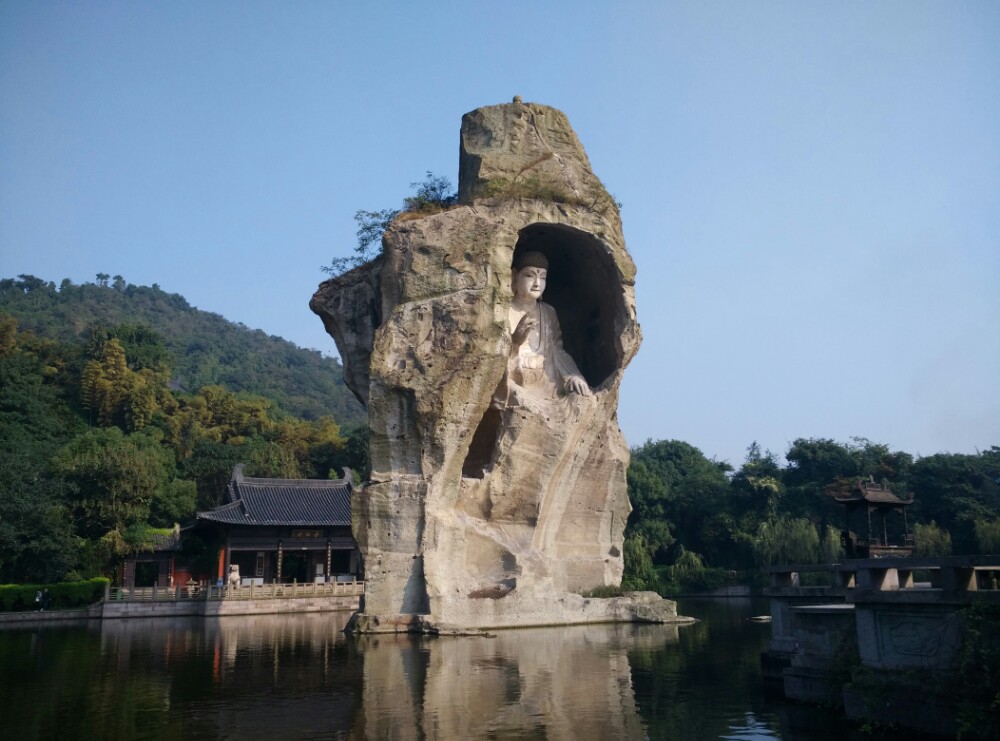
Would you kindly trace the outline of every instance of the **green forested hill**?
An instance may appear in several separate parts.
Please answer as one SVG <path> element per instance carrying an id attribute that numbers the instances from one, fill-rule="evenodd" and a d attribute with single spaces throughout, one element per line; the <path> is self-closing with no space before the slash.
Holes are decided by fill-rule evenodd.
<path id="1" fill-rule="evenodd" d="M 98 275 L 98 282 L 75 285 L 66 279 L 59 285 L 31 276 L 0 280 L 0 310 L 16 318 L 20 329 L 65 343 L 87 341 L 100 328 L 110 329 L 124 325 L 147 325 L 161 336 L 168 352 L 174 385 L 193 391 L 208 385 L 221 385 L 233 391 L 257 394 L 273 399 L 285 411 L 307 420 L 330 414 L 341 426 L 364 420 L 364 410 L 343 383 L 343 372 L 338 360 L 323 357 L 318 351 L 303 349 L 286 340 L 231 322 L 220 315 L 195 309 L 180 295 L 163 292 L 155 283 L 152 287 L 129 285 L 120 276 Z"/>
<path id="2" fill-rule="evenodd" d="M 0 582 L 48 582 L 113 573 L 123 556 L 147 548 L 160 534 L 193 521 L 196 513 L 218 505 L 235 464 L 245 464 L 248 475 L 285 478 L 337 478 L 346 466 L 364 476 L 367 466 L 367 427 L 357 424 L 360 408 L 343 386 L 341 368 L 335 361 L 191 307 L 183 298 L 152 288 L 135 287 L 100 275 L 97 284 L 75 286 L 66 281 L 59 287 L 28 275 L 0 281 Z"/>

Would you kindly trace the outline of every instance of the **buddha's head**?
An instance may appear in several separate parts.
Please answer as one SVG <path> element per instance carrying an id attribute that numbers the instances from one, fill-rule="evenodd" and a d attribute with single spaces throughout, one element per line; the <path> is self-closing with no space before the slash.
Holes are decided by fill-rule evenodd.
<path id="1" fill-rule="evenodd" d="M 531 300 L 540 300 L 545 291 L 548 267 L 548 261 L 545 255 L 536 251 L 528 251 L 521 254 L 517 259 L 512 270 L 512 288 L 515 298 L 523 302 Z"/>

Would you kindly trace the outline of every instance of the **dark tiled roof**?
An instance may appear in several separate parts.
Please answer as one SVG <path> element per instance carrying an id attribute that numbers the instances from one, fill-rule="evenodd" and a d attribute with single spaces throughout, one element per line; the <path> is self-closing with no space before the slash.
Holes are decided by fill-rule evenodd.
<path id="1" fill-rule="evenodd" d="M 345 470 L 345 479 L 334 480 L 248 478 L 243 476 L 241 463 L 234 469 L 232 479 L 227 487 L 227 503 L 208 512 L 198 512 L 198 519 L 234 525 L 297 526 L 351 526 L 351 473 Z"/>
<path id="2" fill-rule="evenodd" d="M 912 504 L 912 494 L 910 499 L 902 499 L 896 496 L 888 487 L 871 482 L 858 481 L 855 487 L 848 490 L 839 490 L 831 491 L 830 494 L 837 502 L 848 503 L 866 501 L 871 504 L 888 504 L 902 506 Z"/>
<path id="3" fill-rule="evenodd" d="M 179 532 L 172 532 L 167 534 L 159 533 L 152 534 L 150 538 L 150 547 L 148 550 L 153 552 L 162 551 L 175 551 L 180 550 L 180 545 L 181 537 Z"/>

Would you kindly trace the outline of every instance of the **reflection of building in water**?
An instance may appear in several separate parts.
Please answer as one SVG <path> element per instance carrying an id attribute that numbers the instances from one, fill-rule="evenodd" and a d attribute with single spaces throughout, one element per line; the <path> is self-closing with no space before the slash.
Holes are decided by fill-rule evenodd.
<path id="1" fill-rule="evenodd" d="M 225 580 L 236 565 L 241 585 L 299 582 L 303 583 L 360 580 L 360 558 L 351 529 L 351 500 L 353 489 L 350 471 L 343 479 L 330 480 L 251 478 L 243 476 L 243 464 L 238 464 L 226 488 L 224 504 L 210 511 L 198 513 L 195 527 L 211 540 L 219 543 L 217 562 L 212 573 L 194 573 L 183 557 L 182 540 L 188 529 L 157 538 L 152 551 L 137 554 L 127 559 L 121 581 L 124 587 L 165 587 L 186 586 L 190 580 L 214 582 L 218 579 Z"/>
<path id="2" fill-rule="evenodd" d="M 151 618 L 140 620 L 102 620 L 99 628 L 102 660 L 93 673 L 127 678 L 132 692 L 129 703 L 115 703 L 123 707 L 117 722 L 108 733 L 93 735 L 100 738 L 129 738 L 148 737 L 270 739 L 293 737 L 340 738 L 350 730 L 360 698 L 358 655 L 342 633 L 349 616 L 346 612 L 308 615 L 260 615 L 221 618 Z M 153 703 L 156 712 L 169 714 L 179 725 L 176 733 L 155 734 L 162 725 L 148 725 Z"/>
<path id="3" fill-rule="evenodd" d="M 359 738 L 434 739 L 534 737 L 553 739 L 646 739 L 646 732 L 637 709 L 628 654 L 637 650 L 652 651 L 679 640 L 677 626 L 618 624 L 518 630 L 485 637 L 422 640 L 407 636 L 378 635 L 359 639 L 364 663 L 363 705 L 364 728 L 354 728 Z"/>

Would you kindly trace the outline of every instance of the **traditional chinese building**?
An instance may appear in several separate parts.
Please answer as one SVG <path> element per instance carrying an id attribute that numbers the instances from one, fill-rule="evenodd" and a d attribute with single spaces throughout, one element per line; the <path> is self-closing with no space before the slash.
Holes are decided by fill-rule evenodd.
<path id="1" fill-rule="evenodd" d="M 241 583 L 304 582 L 360 579 L 360 560 L 351 529 L 351 472 L 345 468 L 345 478 L 336 480 L 251 478 L 243 476 L 243 463 L 234 468 L 231 480 L 227 486 L 225 503 L 210 511 L 197 513 L 197 527 L 215 529 L 220 545 L 217 579 L 225 579 L 232 565 L 238 566 Z"/>
<path id="2" fill-rule="evenodd" d="M 909 499 L 900 499 L 884 484 L 878 484 L 873 481 L 858 480 L 855 485 L 846 489 L 840 487 L 829 492 L 834 499 L 845 506 L 846 514 L 845 528 L 842 532 L 842 541 L 847 558 L 877 558 L 895 556 L 912 556 L 915 538 L 909 532 L 905 508 L 912 503 L 912 494 Z M 865 513 L 861 523 L 864 527 L 864 535 L 860 536 L 850 528 L 858 525 L 856 513 L 860 511 Z M 887 516 L 894 512 L 901 518 L 890 526 Z M 873 512 L 877 517 L 873 524 Z"/>
<path id="3" fill-rule="evenodd" d="M 134 554 L 128 558 L 121 567 L 118 576 L 121 584 L 130 587 L 150 587 L 156 585 L 165 587 L 185 583 L 190 577 L 190 573 L 182 567 L 178 569 L 177 558 L 179 554 L 182 536 L 181 529 L 176 526 L 170 533 L 152 533 L 147 549 Z"/>

